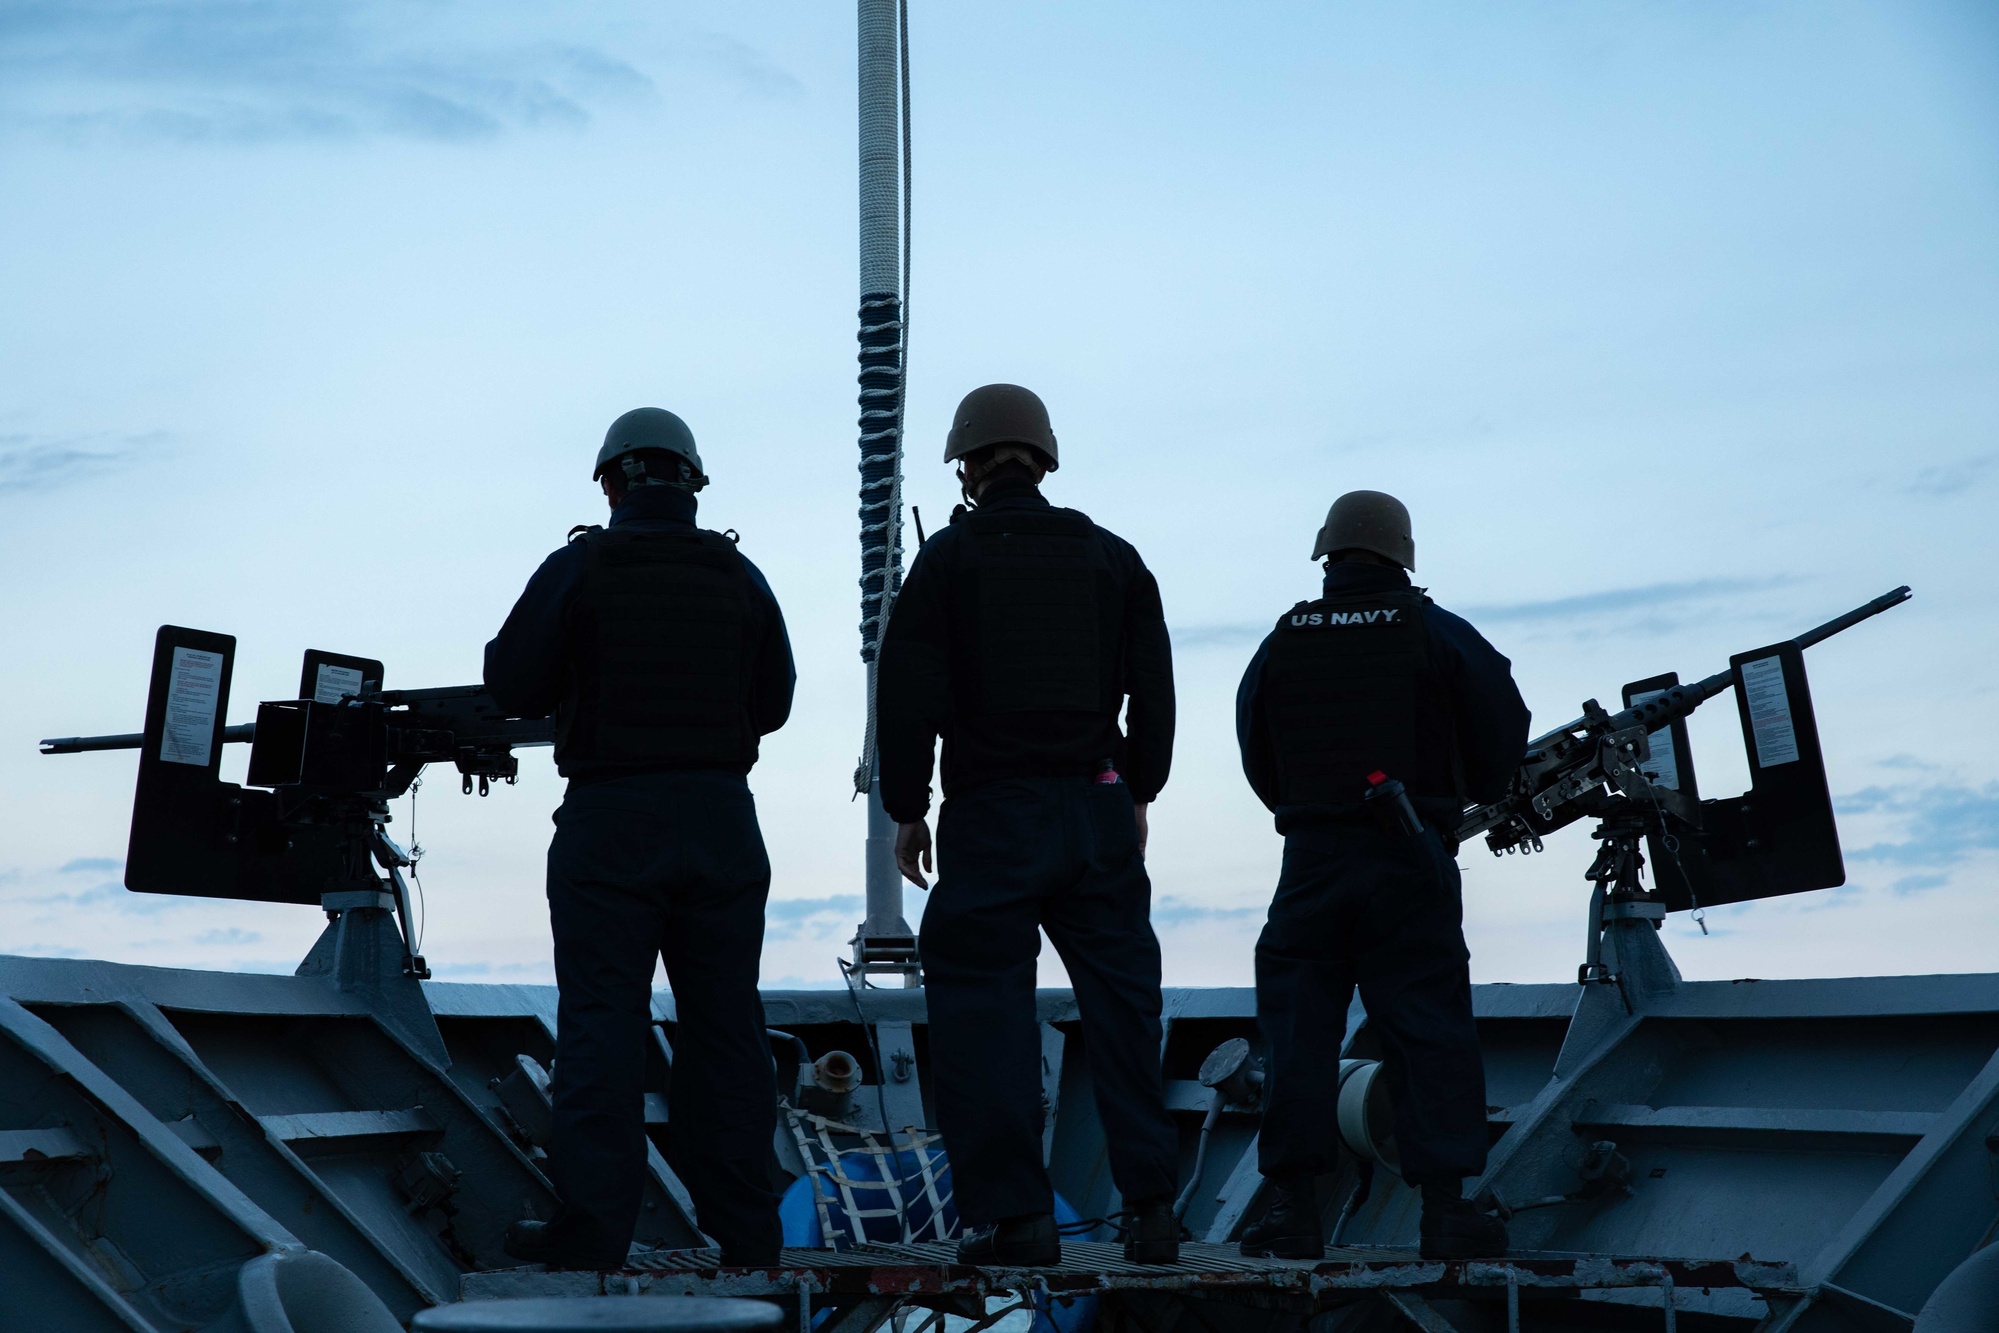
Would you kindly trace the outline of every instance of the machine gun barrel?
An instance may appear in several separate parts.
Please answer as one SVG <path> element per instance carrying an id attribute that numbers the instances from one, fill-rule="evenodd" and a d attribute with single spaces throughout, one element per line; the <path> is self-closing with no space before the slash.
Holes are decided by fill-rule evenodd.
<path id="1" fill-rule="evenodd" d="M 140 749 L 144 741 L 143 732 L 108 735 L 42 739 L 39 743 L 40 753 L 48 755 L 131 749 Z M 224 743 L 245 743 L 254 741 L 255 723 L 247 723 L 226 727 L 221 734 Z"/>
<path id="2" fill-rule="evenodd" d="M 1910 599 L 1912 592 L 1908 585 L 1903 585 L 1816 628 L 1799 635 L 1794 640 L 1801 649 L 1806 649 L 1869 618 Z"/>
<path id="3" fill-rule="evenodd" d="M 1605 779 L 1597 742 L 1600 738 L 1641 727 L 1650 735 L 1690 715 L 1701 704 L 1735 685 L 1732 667 L 1693 683 L 1672 686 L 1614 714 L 1606 714 L 1591 701 L 1589 714 L 1531 740 L 1512 793 L 1499 801 L 1467 810 L 1455 833 L 1460 842 L 1506 825 L 1539 844 L 1521 818 L 1539 802 L 1545 818 L 1551 805 L 1564 804 L 1582 792 L 1598 788 Z M 1802 651 L 1911 598 L 1911 589 L 1906 584 L 1798 636 L 1793 641 Z"/>
<path id="4" fill-rule="evenodd" d="M 482 746 L 534 747 L 553 744 L 553 721 L 547 718 L 510 718 L 496 706 L 482 686 L 468 685 L 385 691 L 371 697 L 391 708 L 387 719 L 394 727 L 423 727 L 453 732 L 467 743 Z M 39 752 L 50 755 L 142 748 L 144 733 L 41 739 Z M 254 722 L 225 727 L 221 734 L 224 743 L 250 743 L 256 738 Z"/>
<path id="5" fill-rule="evenodd" d="M 1620 730 L 1643 723 L 1651 732 L 1689 715 L 1697 706 L 1733 685 L 1732 670 L 1724 670 L 1700 681 L 1671 688 L 1649 700 L 1612 715 L 1610 730 Z M 1807 649 L 1869 618 L 1910 599 L 1912 590 L 1905 584 L 1794 638 L 1800 650 Z M 1587 727 L 1587 719 L 1578 718 L 1529 742 L 1529 754 Z"/>

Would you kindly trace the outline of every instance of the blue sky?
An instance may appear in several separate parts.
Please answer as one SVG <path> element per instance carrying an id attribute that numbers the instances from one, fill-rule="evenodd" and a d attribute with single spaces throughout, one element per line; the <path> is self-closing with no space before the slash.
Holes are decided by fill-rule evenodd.
<path id="1" fill-rule="evenodd" d="M 908 495 L 934 524 L 954 499 L 940 440 L 958 395 L 996 378 L 1041 390 L 1065 447 L 1052 493 L 1135 541 L 1160 577 L 1178 651 L 1183 723 L 1174 779 L 1155 811 L 1152 868 L 1169 981 L 1243 983 L 1279 844 L 1237 772 L 1227 708 L 1260 629 L 1315 586 L 1309 540 L 1332 496 L 1360 485 L 1396 491 L 1415 510 L 1420 580 L 1506 651 L 1542 724 L 1660 669 L 1697 675 L 1906 581 L 1917 601 L 1812 652 L 1809 665 L 1849 857 L 1847 888 L 1668 924 L 1674 954 L 1693 976 L 1987 970 L 1999 940 L 1999 701 L 1993 689 L 1999 474 L 1999 23 L 1982 4 L 1095 5 L 929 6 L 912 12 L 917 162 Z M 130 756 L 38 757 L 35 738 L 138 726 L 153 628 L 179 622 L 240 637 L 233 718 L 289 691 L 308 645 L 383 657 L 393 686 L 474 681 L 481 649 L 540 556 L 598 511 L 587 464 L 609 419 L 642 402 L 682 412 L 712 465 L 706 520 L 737 528 L 786 606 L 801 664 L 799 708 L 753 777 L 777 874 L 766 976 L 823 983 L 858 910 L 861 815 L 845 791 L 859 739 L 852 327 L 855 285 L 852 15 L 826 6 L 479 6 L 444 3 L 12 4 L 0 16 L 0 616 L 15 629 L 0 660 L 0 949 L 162 963 L 290 969 L 318 928 L 310 909 L 146 898 L 116 888 L 133 775 Z M 547 977 L 539 866 L 560 784 L 534 754 L 521 786 L 469 801 L 444 777 L 418 799 L 431 956 L 442 976 Z M 1481 980 L 1573 976 L 1591 846 L 1576 829 L 1527 860 L 1465 850 L 1468 928 Z M 1695 717 L 1694 744 L 1708 794 L 1741 788 L 1740 733 L 1725 701 Z"/>

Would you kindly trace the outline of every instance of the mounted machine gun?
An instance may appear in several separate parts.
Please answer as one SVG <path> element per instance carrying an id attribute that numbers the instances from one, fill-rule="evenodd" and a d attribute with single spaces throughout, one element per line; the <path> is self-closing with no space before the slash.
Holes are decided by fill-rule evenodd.
<path id="1" fill-rule="evenodd" d="M 516 747 L 552 744 L 552 720 L 508 717 L 480 686 L 384 691 L 382 662 L 316 650 L 306 651 L 298 699 L 260 703 L 255 724 L 225 725 L 235 649 L 233 636 L 163 625 L 157 633 L 144 732 L 43 740 L 44 755 L 138 748 L 140 758 L 124 881 L 130 891 L 321 905 L 332 917 L 359 908 L 393 909 L 402 929 L 402 974 L 422 979 L 429 971 L 411 936 L 409 894 L 402 872 L 411 856 L 387 835 L 388 801 L 406 793 L 428 764 L 452 763 L 466 793 L 518 778 Z M 233 741 L 253 746 L 244 785 L 221 781 L 222 748 Z"/>
<path id="2" fill-rule="evenodd" d="M 1804 650 L 1910 598 L 1904 585 L 1789 641 L 1732 656 L 1728 669 L 1688 685 L 1669 673 L 1625 686 L 1622 711 L 1610 713 L 1592 698 L 1583 704 L 1583 716 L 1532 741 L 1504 799 L 1466 811 L 1455 832 L 1460 843 L 1482 833 L 1494 854 L 1542 850 L 1544 836 L 1585 817 L 1601 821 L 1593 836 L 1603 844 L 1586 875 L 1594 884 L 1588 950 L 1579 981 L 1615 981 L 1602 959 L 1601 941 L 1606 922 L 1622 919 L 1662 921 L 1666 912 L 1835 887 L 1846 880 L 1804 664 Z M 1753 787 L 1738 797 L 1703 801 L 1698 794 L 1685 720 L 1702 703 L 1732 687 L 1736 692 Z M 1656 891 L 1642 888 L 1640 837 L 1650 843 Z"/>

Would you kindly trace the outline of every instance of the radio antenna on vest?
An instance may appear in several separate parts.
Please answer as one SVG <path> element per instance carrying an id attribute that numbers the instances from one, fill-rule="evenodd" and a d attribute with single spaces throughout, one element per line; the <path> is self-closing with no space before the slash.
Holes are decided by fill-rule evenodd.
<path id="1" fill-rule="evenodd" d="M 865 858 L 866 916 L 852 941 L 854 967 L 864 982 L 870 974 L 898 974 L 906 987 L 919 984 L 915 935 L 903 917 L 901 880 L 894 862 L 895 827 L 882 805 L 876 761 L 878 653 L 902 576 L 902 454 L 908 317 L 910 142 L 906 0 L 858 0 L 859 224 L 859 375 L 861 655 L 866 667 L 866 719 L 862 753 L 855 771 L 855 792 L 867 798 L 868 824 Z"/>

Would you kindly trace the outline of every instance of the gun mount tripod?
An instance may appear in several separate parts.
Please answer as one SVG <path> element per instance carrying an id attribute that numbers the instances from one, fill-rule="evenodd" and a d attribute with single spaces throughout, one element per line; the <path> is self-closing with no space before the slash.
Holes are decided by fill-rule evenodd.
<path id="1" fill-rule="evenodd" d="M 386 833 L 389 810 L 383 797 L 359 796 L 340 798 L 316 797 L 287 813 L 289 820 L 330 830 L 336 847 L 334 869 L 324 884 L 319 903 L 335 925 L 346 913 L 374 909 L 393 914 L 400 933 L 401 975 L 421 980 L 430 978 L 431 972 L 419 948 L 414 927 L 409 887 L 402 871 L 415 865 L 412 856 Z M 338 956 L 344 932 L 328 931 Z"/>
<path id="2" fill-rule="evenodd" d="M 1663 899 L 1644 889 L 1641 876 L 1645 861 L 1640 841 L 1649 833 L 1670 838 L 1655 807 L 1622 796 L 1610 802 L 1592 836 L 1600 843 L 1595 857 L 1583 876 L 1594 884 L 1590 902 L 1585 961 L 1578 969 L 1578 984 L 1613 984 L 1620 978 L 1604 960 L 1604 935 L 1617 922 L 1649 922 L 1655 931 L 1661 927 L 1668 909 Z"/>

